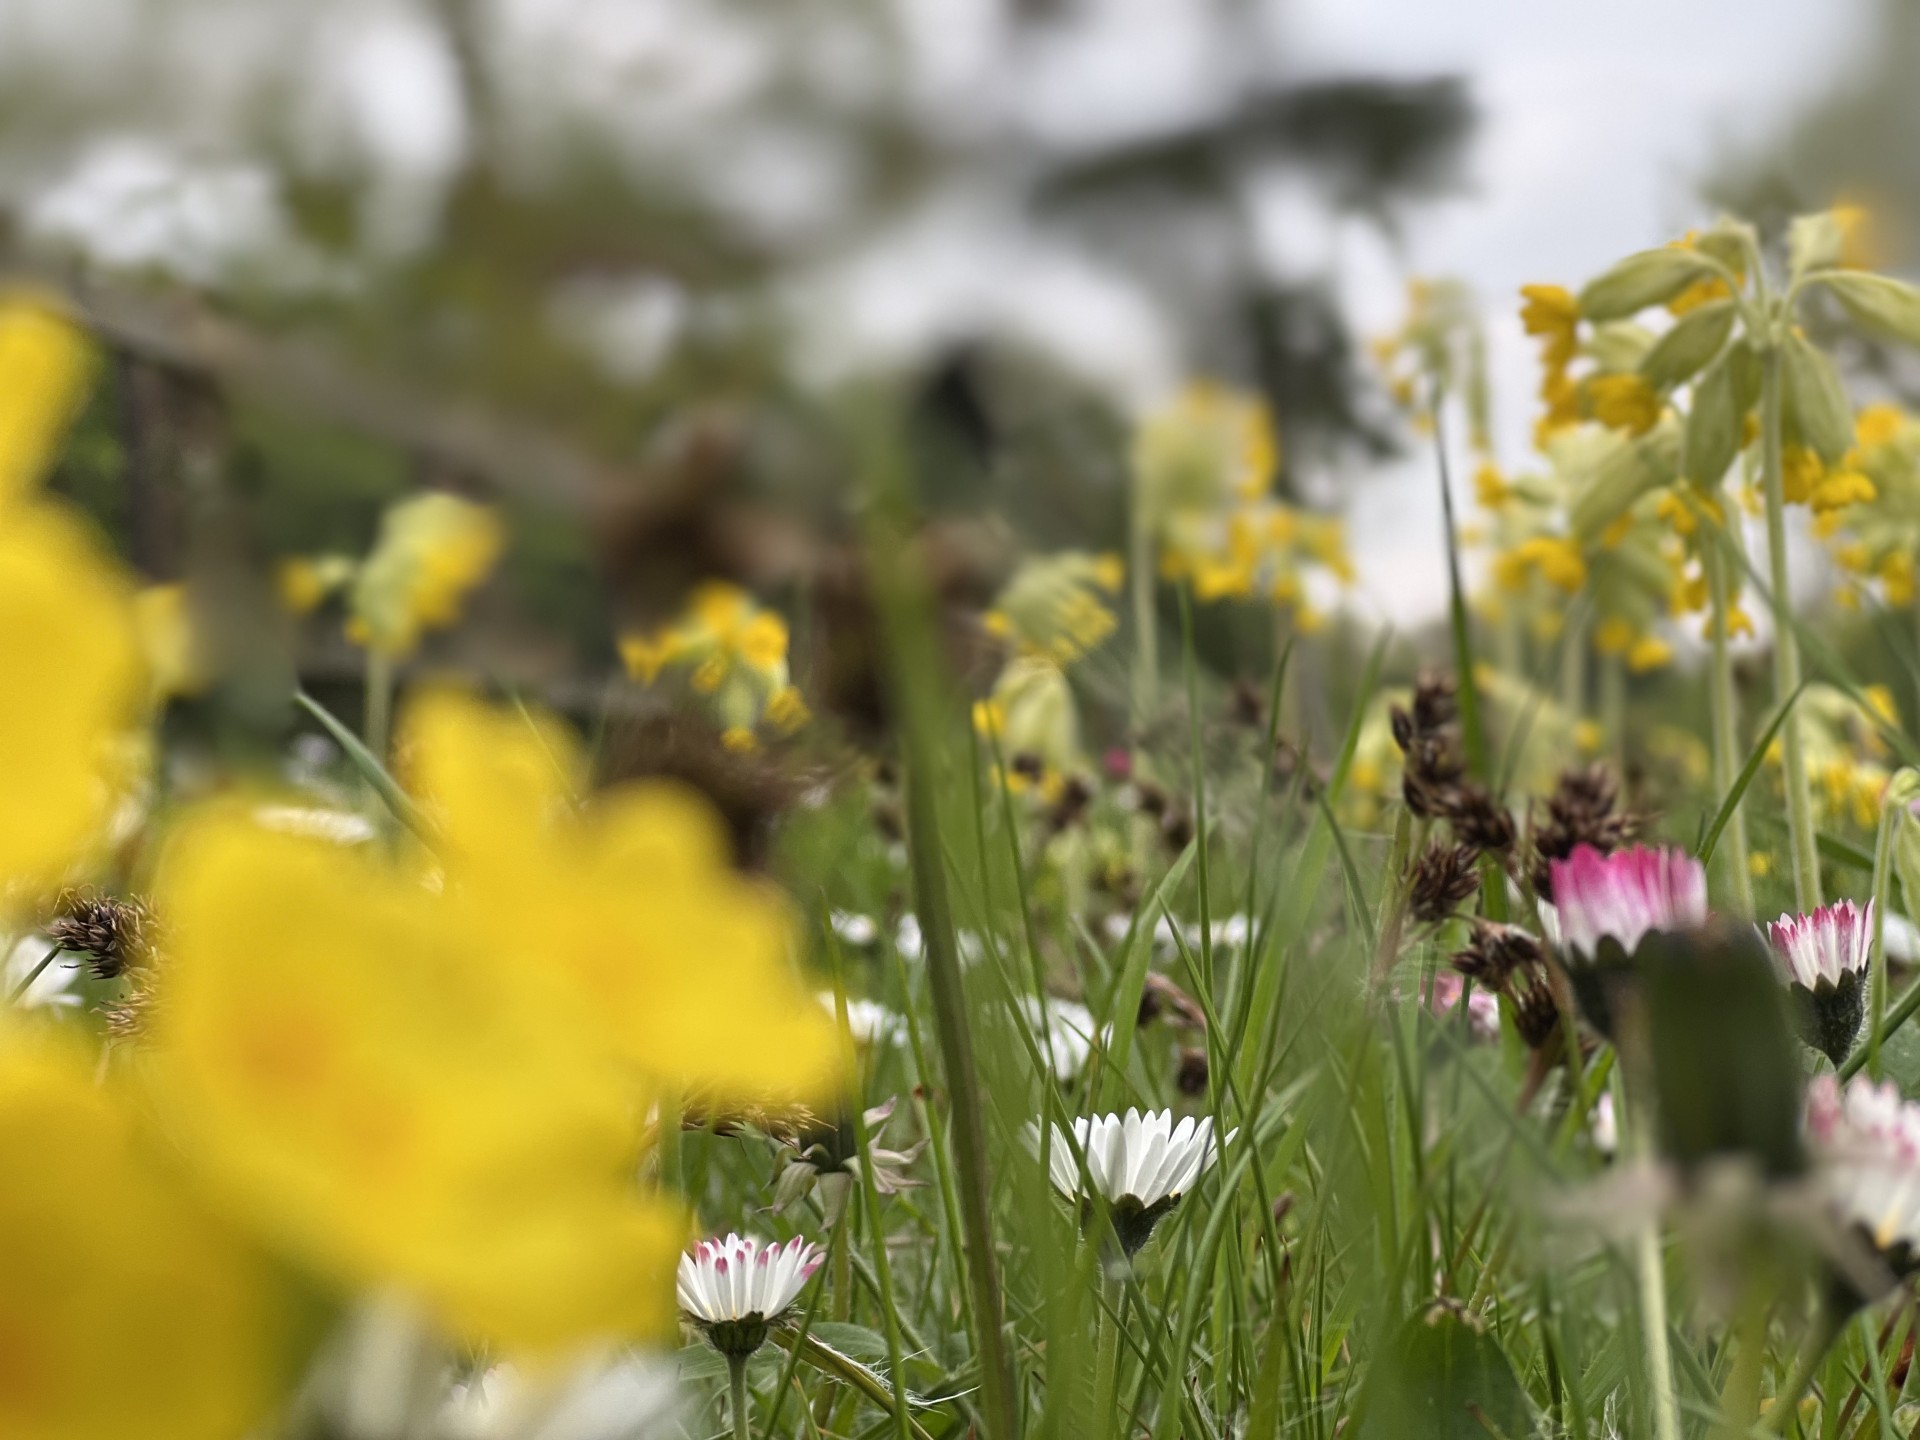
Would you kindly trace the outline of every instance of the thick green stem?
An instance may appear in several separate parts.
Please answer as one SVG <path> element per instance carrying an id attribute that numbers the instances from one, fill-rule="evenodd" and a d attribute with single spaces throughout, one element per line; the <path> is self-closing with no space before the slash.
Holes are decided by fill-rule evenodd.
<path id="1" fill-rule="evenodd" d="M 1144 735 L 1152 709 L 1158 669 L 1157 632 L 1154 602 L 1155 567 L 1151 533 L 1136 497 L 1131 528 L 1131 554 L 1129 560 L 1129 574 L 1135 635 L 1132 669 L 1131 719 L 1136 742 Z"/>
<path id="2" fill-rule="evenodd" d="M 1602 724 L 1616 769 L 1623 776 L 1626 771 L 1627 747 L 1627 675 L 1624 655 L 1616 652 L 1601 656 L 1601 714 Z"/>
<path id="3" fill-rule="evenodd" d="M 1732 791 L 1739 769 L 1737 700 L 1729 644 L 1730 597 L 1725 556 L 1717 540 L 1703 549 L 1703 564 L 1709 584 L 1711 619 L 1710 705 L 1714 794 L 1724 797 Z M 1742 918 L 1751 918 L 1754 912 L 1749 848 L 1742 805 L 1736 805 L 1726 827 L 1721 845 L 1734 907 Z"/>
<path id="4" fill-rule="evenodd" d="M 1763 361 L 1763 485 L 1767 526 L 1773 613 L 1773 663 L 1776 704 L 1784 704 L 1800 689 L 1800 665 L 1793 625 L 1789 580 L 1785 518 L 1781 361 L 1778 346 L 1770 343 Z M 1799 716 L 1789 714 L 1782 727 L 1787 815 L 1797 906 L 1801 913 L 1809 913 L 1821 903 L 1819 866 Z"/>
<path id="5" fill-rule="evenodd" d="M 751 1440 L 747 1406 L 747 1355 L 728 1354 L 727 1359 L 729 1374 L 731 1405 L 731 1416 L 734 1440 Z"/>
<path id="6" fill-rule="evenodd" d="M 1872 878 L 1872 900 L 1874 911 L 1870 956 L 1870 997 L 1867 1042 L 1867 1065 L 1870 1076 L 1877 1082 L 1883 1079 L 1881 1049 L 1888 997 L 1888 984 L 1885 945 L 1885 918 L 1892 900 L 1891 869 L 1894 829 L 1899 807 L 1893 804 L 1885 804 L 1879 822 Z"/>
<path id="7" fill-rule="evenodd" d="M 370 646 L 366 651 L 363 739 L 368 750 L 384 765 L 388 762 L 388 747 L 394 675 L 391 657 L 378 647 Z"/>
<path id="8" fill-rule="evenodd" d="M 1126 1301 L 1123 1284 L 1111 1276 L 1102 1275 L 1102 1304 L 1097 1316 L 1098 1332 L 1094 1395 L 1096 1424 L 1116 1418 L 1121 1308 Z M 1111 1433 L 1097 1430 L 1093 1433 Z"/>
<path id="9" fill-rule="evenodd" d="M 1659 1215 L 1645 1216 L 1634 1239 L 1635 1274 L 1640 1303 L 1644 1351 L 1656 1440 L 1679 1440 L 1680 1433 L 1669 1336 L 1664 1264 Z M 1615 1097 L 1624 1150 L 1639 1164 L 1649 1166 L 1655 1163 L 1648 1069 L 1644 1053 L 1616 1072 L 1619 1082 Z"/>

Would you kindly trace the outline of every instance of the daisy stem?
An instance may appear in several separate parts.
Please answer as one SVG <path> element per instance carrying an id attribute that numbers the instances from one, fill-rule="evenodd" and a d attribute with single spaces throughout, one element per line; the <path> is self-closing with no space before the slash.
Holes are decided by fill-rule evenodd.
<path id="1" fill-rule="evenodd" d="M 747 1356 L 729 1353 L 727 1357 L 729 1376 L 733 1433 L 735 1440 L 751 1440 L 747 1408 Z"/>
<path id="2" fill-rule="evenodd" d="M 1793 625 L 1788 571 L 1784 489 L 1783 404 L 1779 345 L 1770 343 L 1764 353 L 1762 397 L 1763 437 L 1762 465 L 1773 612 L 1773 662 L 1776 702 L 1783 705 L 1800 687 L 1800 665 Z M 1809 913 L 1820 905 L 1820 876 L 1799 716 L 1789 714 L 1782 727 L 1786 806 L 1798 912 Z"/>
<path id="3" fill-rule="evenodd" d="M 1118 1358 L 1122 1308 L 1125 1303 L 1124 1284 L 1103 1270 L 1101 1304 L 1098 1314 L 1098 1332 L 1094 1399 L 1096 1416 L 1114 1416 L 1117 1408 Z"/>
<path id="4" fill-rule="evenodd" d="M 1822 1305 L 1818 1316 L 1795 1363 L 1794 1369 L 1777 1391 L 1758 1428 L 1760 1434 L 1781 1434 L 1798 1411 L 1800 1400 L 1810 1386 L 1820 1365 L 1850 1316 L 1835 1313 L 1838 1307 Z"/>
<path id="5" fill-rule="evenodd" d="M 1868 1073 L 1877 1082 L 1882 1079 L 1881 1048 L 1886 1020 L 1888 985 L 1884 932 L 1885 918 L 1891 899 L 1891 867 L 1894 822 L 1900 807 L 1888 803 L 1882 807 L 1875 850 L 1871 897 L 1873 908 L 1870 957 L 1870 1003 L 1866 1050 Z"/>
<path id="6" fill-rule="evenodd" d="M 10 1004 L 19 1002 L 31 987 L 62 952 L 65 946 L 55 944 L 8 996 Z"/>
<path id="7" fill-rule="evenodd" d="M 1703 547 L 1703 561 L 1709 585 L 1711 650 L 1710 691 L 1713 778 L 1715 793 L 1724 796 L 1732 792 L 1741 761 L 1738 751 L 1736 699 L 1729 643 L 1730 606 L 1725 554 L 1717 543 Z M 1752 918 L 1754 911 L 1749 849 L 1742 805 L 1735 805 L 1724 834 L 1725 861 L 1735 908 L 1742 918 Z"/>
<path id="8" fill-rule="evenodd" d="M 1643 1220 L 1634 1239 L 1635 1269 L 1656 1440 L 1679 1440 L 1680 1434 L 1668 1324 L 1665 1272 L 1659 1218 L 1654 1213 Z M 1624 1147 L 1637 1163 L 1651 1166 L 1654 1162 L 1653 1109 L 1649 1092 L 1645 1065 L 1623 1065 L 1615 1072 L 1620 1085 L 1614 1100 L 1622 1125 Z M 1636 1072 L 1630 1080 L 1627 1071 Z"/>
<path id="9" fill-rule="evenodd" d="M 1136 744 L 1144 734 L 1151 709 L 1158 668 L 1156 621 L 1153 590 L 1155 579 L 1151 535 L 1137 494 L 1134 499 L 1130 538 L 1129 577 L 1133 609 L 1135 644 L 1133 657 L 1131 718 Z"/>

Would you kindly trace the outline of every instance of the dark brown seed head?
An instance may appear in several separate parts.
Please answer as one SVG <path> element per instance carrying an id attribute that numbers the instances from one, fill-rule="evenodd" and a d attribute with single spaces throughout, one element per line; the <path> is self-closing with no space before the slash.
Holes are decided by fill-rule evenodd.
<path id="1" fill-rule="evenodd" d="M 1411 716 L 1415 729 L 1421 734 L 1431 734 L 1452 725 L 1457 716 L 1457 684 L 1452 676 L 1438 672 L 1425 672 L 1417 679 Z"/>
<path id="2" fill-rule="evenodd" d="M 1562 1031 L 1562 1017 L 1543 969 L 1536 966 L 1514 972 L 1509 982 L 1508 992 L 1513 1004 L 1517 1030 L 1530 1049 L 1539 1050 Z"/>
<path id="3" fill-rule="evenodd" d="M 1207 1053 L 1204 1048 L 1184 1047 L 1179 1051 L 1176 1086 L 1181 1094 L 1188 1097 L 1202 1096 L 1207 1092 L 1209 1075 Z"/>
<path id="4" fill-rule="evenodd" d="M 1166 813 L 1171 802 L 1165 790 L 1150 781 L 1141 780 L 1135 783 L 1136 803 L 1138 810 L 1146 815 L 1158 818 Z"/>
<path id="5" fill-rule="evenodd" d="M 1169 810 L 1162 819 L 1162 835 L 1167 846 L 1176 852 L 1183 851 L 1194 838 L 1195 828 L 1193 818 L 1183 811 Z"/>
<path id="6" fill-rule="evenodd" d="M 1030 781 L 1036 781 L 1041 778 L 1045 770 L 1044 760 L 1038 754 L 1023 751 L 1013 755 L 1009 763 L 1012 772 Z"/>
<path id="7" fill-rule="evenodd" d="M 1511 812 L 1482 785 L 1474 781 L 1464 781 L 1449 799 L 1448 818 L 1456 839 L 1481 851 L 1502 855 L 1511 849 L 1517 837 Z"/>
<path id="8" fill-rule="evenodd" d="M 1457 906 L 1480 888 L 1477 852 L 1470 846 L 1435 841 L 1416 862 L 1410 888 L 1410 912 L 1417 921 L 1436 924 L 1450 917 Z"/>
<path id="9" fill-rule="evenodd" d="M 1518 970 L 1539 965 L 1543 956 L 1540 942 L 1528 932 L 1518 927 L 1480 919 L 1475 921 L 1470 944 L 1450 957 L 1453 968 L 1482 987 L 1494 991 L 1505 990 L 1511 975 Z"/>
<path id="10" fill-rule="evenodd" d="M 67 891 L 57 900 L 55 917 L 45 926 L 48 937 L 64 951 L 86 955 L 95 974 L 104 980 L 114 978 L 146 962 L 153 944 L 153 919 L 143 901 L 105 896 L 89 891 Z"/>
<path id="11" fill-rule="evenodd" d="M 1530 826 L 1532 858 L 1528 875 L 1537 896 L 1552 900 L 1551 862 L 1568 858 L 1579 845 L 1590 845 L 1603 854 L 1611 853 L 1632 838 L 1638 827 L 1638 816 L 1616 812 L 1617 782 L 1602 763 L 1563 771 L 1553 793 L 1543 803 L 1545 818 L 1533 820 Z"/>
<path id="12" fill-rule="evenodd" d="M 1233 723 L 1248 728 L 1259 729 L 1265 726 L 1265 702 L 1259 688 L 1246 678 L 1235 681 L 1231 695 L 1229 712 Z"/>
<path id="13" fill-rule="evenodd" d="M 1445 817 L 1454 806 L 1457 790 L 1465 772 L 1465 760 L 1455 737 L 1447 733 L 1417 736 L 1412 747 L 1407 753 L 1403 769 L 1403 795 L 1410 810 L 1417 815 L 1429 818 Z"/>

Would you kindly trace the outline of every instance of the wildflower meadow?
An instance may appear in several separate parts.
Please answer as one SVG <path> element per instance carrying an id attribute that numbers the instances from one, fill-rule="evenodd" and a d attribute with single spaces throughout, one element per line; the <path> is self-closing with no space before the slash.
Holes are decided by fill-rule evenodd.
<path id="1" fill-rule="evenodd" d="M 432 240 L 346 168 L 284 188 L 290 216 L 353 199 L 366 234 L 209 278 L 0 243 L 0 1440 L 1217 1440 L 1886 1438 L 1920 1434 L 1920 391 L 1920 294 L 1873 206 L 1697 208 L 1696 224 L 1600 266 L 1488 295 L 1453 277 L 1396 284 L 1396 322 L 1305 375 L 1347 375 L 1400 469 L 1374 482 L 1328 427 L 1337 402 L 1230 352 L 1120 400 L 1017 346 L 995 366 L 964 345 L 936 366 L 829 366 L 830 338 L 765 299 L 802 267 L 777 232 L 694 231 L 692 192 L 587 146 L 560 169 L 453 27 L 475 153 Z M 550 327 L 614 320 L 607 291 L 540 289 L 629 265 L 681 268 L 691 293 L 671 358 L 637 370 L 567 351 Z M 1346 482 L 1416 489 L 1438 520 L 1419 549 L 1445 600 L 1424 623 L 1383 620 Z M 875 166 L 930 143 L 878 110 L 858 128 Z M 1526 349 L 1525 387 L 1488 360 L 1500 332 Z"/>

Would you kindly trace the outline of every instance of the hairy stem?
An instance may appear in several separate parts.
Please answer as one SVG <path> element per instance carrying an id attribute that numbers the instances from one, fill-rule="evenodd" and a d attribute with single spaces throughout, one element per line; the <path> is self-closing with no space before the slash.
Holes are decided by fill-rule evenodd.
<path id="1" fill-rule="evenodd" d="M 1725 554 L 1717 543 L 1703 547 L 1703 562 L 1709 584 L 1711 630 L 1710 691 L 1713 783 L 1716 794 L 1724 797 L 1732 791 L 1739 768 L 1737 703 L 1729 644 L 1730 599 Z M 1722 839 L 1731 896 L 1740 917 L 1751 918 L 1754 912 L 1749 846 L 1742 805 L 1735 805 Z"/>

